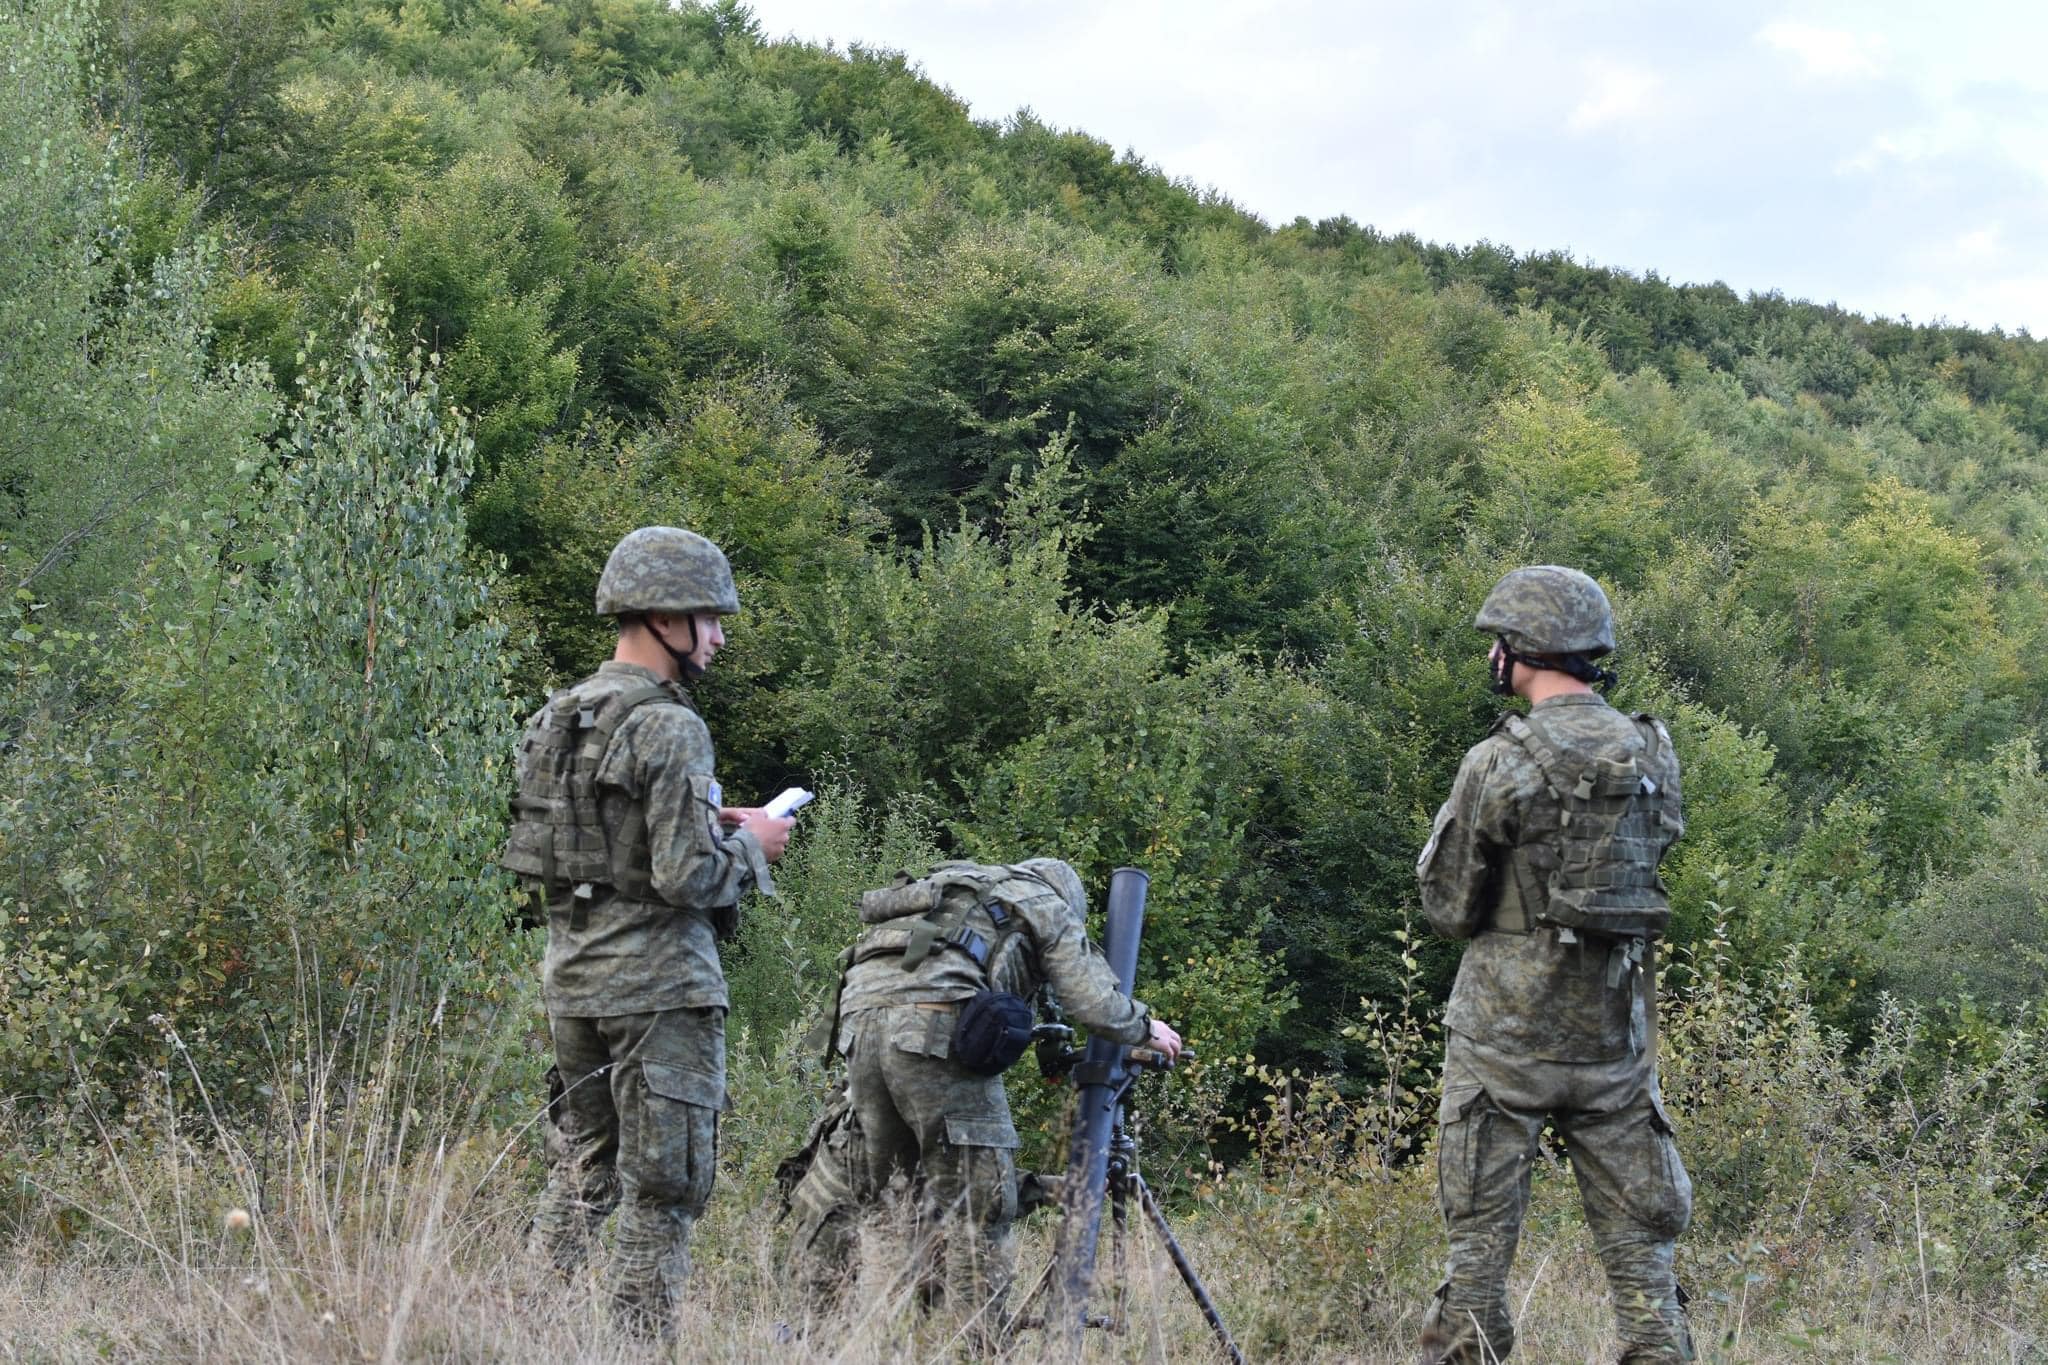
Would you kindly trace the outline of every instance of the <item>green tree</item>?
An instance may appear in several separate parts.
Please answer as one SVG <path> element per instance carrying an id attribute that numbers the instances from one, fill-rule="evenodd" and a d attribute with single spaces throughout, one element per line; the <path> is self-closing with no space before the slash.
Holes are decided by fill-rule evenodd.
<path id="1" fill-rule="evenodd" d="M 275 213 L 289 196 L 292 180 L 318 150 L 305 139 L 305 119 L 285 94 L 286 78 L 306 31 L 308 16 L 303 0 L 182 0 L 156 5 L 114 0 L 105 13 L 106 53 L 114 78 L 101 92 L 103 107 L 138 141 L 145 164 L 160 158 L 187 185 L 202 185 L 235 212 L 257 218 Z"/>
<path id="2" fill-rule="evenodd" d="M 164 249 L 140 279 L 126 273 L 124 224 L 135 187 L 124 172 L 117 145 L 98 139 L 84 121 L 80 76 L 86 20 L 83 10 L 61 5 L 33 18 L 0 11 L 0 40 L 13 55 L 13 74 L 0 88 L 0 153 L 11 170 L 0 182 L 0 499 L 0 569 L 7 591 L 31 590 L 53 619 L 82 625 L 92 605 L 129 586 L 167 524 L 197 507 L 251 450 L 273 415 L 270 391 L 256 373 L 215 374 L 209 363 L 207 317 L 218 254 L 204 241 Z"/>
<path id="3" fill-rule="evenodd" d="M 1474 517 L 1494 541 L 1520 560 L 1572 564 L 1613 585 L 1637 582 L 1663 544 L 1662 500 L 1643 476 L 1640 457 L 1613 427 L 1589 413 L 1579 402 L 1551 397 L 1533 390 L 1504 400 L 1482 440 L 1479 478 L 1483 489 Z"/>

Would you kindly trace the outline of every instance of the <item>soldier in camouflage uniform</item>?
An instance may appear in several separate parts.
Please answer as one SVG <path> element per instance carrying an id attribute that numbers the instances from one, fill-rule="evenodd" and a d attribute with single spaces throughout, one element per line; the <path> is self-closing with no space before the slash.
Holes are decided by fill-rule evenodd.
<path id="1" fill-rule="evenodd" d="M 1474 624 L 1496 638 L 1490 660 L 1496 690 L 1531 701 L 1528 717 L 1507 714 L 1465 757 L 1418 864 L 1423 910 L 1436 933 L 1469 941 L 1448 1006 L 1439 1153 L 1440 1200 L 1451 1240 L 1448 1279 L 1430 1310 L 1421 1346 L 1425 1363 L 1505 1359 L 1515 1343 L 1504 1287 L 1527 1207 L 1532 1158 L 1546 1121 L 1564 1141 L 1615 1302 L 1625 1362 L 1676 1362 L 1692 1358 L 1673 1265 L 1674 1241 L 1689 1220 L 1692 1193 L 1657 1086 L 1653 945 L 1669 916 L 1656 865 L 1681 832 L 1679 766 L 1661 722 L 1616 711 L 1590 686 L 1613 678 L 1592 661 L 1614 648 L 1610 605 L 1596 582 L 1574 569 L 1540 566 L 1514 570 L 1492 590 Z"/>
<path id="2" fill-rule="evenodd" d="M 990 989 L 1029 999 L 1044 985 L 1054 993 L 1069 1017 L 1100 1036 L 1178 1056 L 1180 1035 L 1121 993 L 1112 971 L 1087 937 L 1085 892 L 1077 873 L 1063 861 L 1041 857 L 1011 866 L 941 863 L 928 877 L 867 893 L 861 902 L 866 931 L 846 953 L 834 1020 L 837 1050 L 847 1058 L 847 1107 L 820 1122 L 807 1169 L 792 1194 L 791 1274 L 826 1303 L 852 1271 L 858 1221 L 901 1176 L 918 1198 L 922 1225 L 937 1241 L 938 1290 L 971 1320 L 970 1332 L 985 1344 L 1000 1334 L 1014 1258 L 1012 1228 L 1019 1198 L 1013 1153 L 1019 1145 L 1000 1074 L 977 1074 L 952 1058 L 958 1015 L 967 1000 Z"/>
<path id="3" fill-rule="evenodd" d="M 567 1277 L 581 1266 L 599 1226 L 616 1207 L 621 1213 L 605 1286 L 623 1325 L 645 1334 L 671 1331 L 674 1299 L 688 1271 L 687 1241 L 713 1187 L 718 1115 L 725 1106 L 723 1019 L 728 1001 L 716 942 L 735 928 L 738 898 L 749 888 L 773 895 L 768 865 L 781 856 L 792 822 L 753 809 L 722 807 L 710 736 L 682 682 L 700 677 L 724 641 L 721 618 L 740 609 L 725 555 L 701 535 L 669 527 L 645 527 L 618 542 L 597 584 L 596 609 L 619 622 L 616 653 L 596 674 L 557 694 L 529 722 L 521 745 L 515 826 L 503 860 L 546 906 L 548 932 L 542 982 L 559 1075 L 551 1076 L 549 1175 L 529 1243 Z"/>

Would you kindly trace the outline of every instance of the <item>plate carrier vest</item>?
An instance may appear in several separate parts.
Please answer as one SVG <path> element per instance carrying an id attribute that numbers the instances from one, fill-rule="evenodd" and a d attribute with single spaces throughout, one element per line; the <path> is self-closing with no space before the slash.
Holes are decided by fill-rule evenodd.
<path id="1" fill-rule="evenodd" d="M 1526 718 L 1510 712 L 1496 725 L 1531 758 L 1543 776 L 1544 790 L 1526 813 L 1523 842 L 1511 854 L 1492 928 L 1515 934 L 1546 927 L 1638 938 L 1657 938 L 1667 929 L 1671 908 L 1657 868 L 1676 822 L 1651 771 L 1669 738 L 1661 723 L 1645 713 L 1631 717 L 1644 743 L 1618 758 L 1562 746 L 1553 739 L 1539 712 Z"/>
<path id="2" fill-rule="evenodd" d="M 937 950 L 963 952 L 980 970 L 983 994 L 994 992 L 997 966 L 1023 929 L 1021 916 L 993 892 L 1004 883 L 1020 880 L 1038 883 L 1039 879 L 1006 867 L 988 868 L 972 863 L 942 863 L 922 880 L 902 874 L 890 886 L 864 892 L 859 911 L 866 930 L 838 958 L 838 979 L 820 1023 L 807 1040 L 807 1047 L 828 1059 L 836 1051 L 840 1004 L 847 971 L 855 964 L 886 956 L 901 956 L 900 968 L 913 973 Z M 990 933 L 971 923 L 978 915 L 988 922 Z M 915 923 L 900 923 L 917 915 Z"/>
<path id="3" fill-rule="evenodd" d="M 626 897 L 655 900 L 644 810 L 633 807 L 615 844 L 609 836 L 600 809 L 597 776 L 615 731 L 639 705 L 663 701 L 695 707 L 679 686 L 638 683 L 578 706 L 568 690 L 552 697 L 540 722 L 530 728 L 522 744 L 526 760 L 520 791 L 513 801 L 515 821 L 499 863 L 516 874 L 537 879 L 549 900 L 568 890 L 574 894 L 571 928 L 582 928 L 598 886 L 609 886 Z"/>

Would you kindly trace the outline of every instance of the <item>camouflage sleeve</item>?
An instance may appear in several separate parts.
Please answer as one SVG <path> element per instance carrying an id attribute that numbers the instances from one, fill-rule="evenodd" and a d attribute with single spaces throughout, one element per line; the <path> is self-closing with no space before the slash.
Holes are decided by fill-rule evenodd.
<path id="1" fill-rule="evenodd" d="M 1020 907 L 1038 950 L 1043 975 L 1068 1017 L 1095 1033 L 1129 1045 L 1143 1044 L 1149 1035 L 1150 1017 L 1146 1006 L 1124 995 L 1104 957 L 1089 940 L 1082 916 L 1056 897 L 1044 897 Z"/>
<path id="2" fill-rule="evenodd" d="M 639 794 L 644 806 L 652 881 L 657 894 L 674 906 L 714 910 L 732 906 L 750 885 L 772 894 L 762 850 L 751 834 L 722 832 L 718 819 L 719 802 L 713 771 L 714 753 L 709 733 L 700 717 L 682 705 L 654 704 L 638 708 L 621 727 L 604 761 L 599 780 L 613 782 Z"/>
<path id="3" fill-rule="evenodd" d="M 1664 798 L 1661 804 L 1664 842 L 1659 857 L 1683 837 L 1685 827 L 1682 808 L 1682 786 L 1679 760 L 1668 731 L 1661 721 L 1653 721 L 1663 741 L 1661 771 L 1656 777 L 1662 782 Z"/>
<path id="4" fill-rule="evenodd" d="M 1434 932 L 1446 937 L 1465 940 L 1485 928 L 1495 897 L 1494 877 L 1501 864 L 1500 852 L 1515 844 L 1520 785 L 1516 780 L 1512 755 L 1502 747 L 1509 742 L 1491 738 L 1469 750 L 1460 766 L 1450 794 L 1437 813 L 1429 840 L 1418 857 L 1417 868 L 1423 912 Z"/>

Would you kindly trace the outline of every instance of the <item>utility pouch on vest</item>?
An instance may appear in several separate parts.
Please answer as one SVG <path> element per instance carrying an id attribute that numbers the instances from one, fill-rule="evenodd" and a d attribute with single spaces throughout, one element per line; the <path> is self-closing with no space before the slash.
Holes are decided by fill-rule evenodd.
<path id="1" fill-rule="evenodd" d="M 1007 991 L 985 990 L 969 999 L 960 1009 L 951 1040 L 951 1059 L 977 1075 L 994 1076 L 1002 1073 L 1019 1060 L 1031 1044 L 1035 1022 L 1035 1011 L 1022 997 Z"/>

